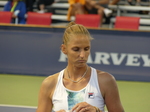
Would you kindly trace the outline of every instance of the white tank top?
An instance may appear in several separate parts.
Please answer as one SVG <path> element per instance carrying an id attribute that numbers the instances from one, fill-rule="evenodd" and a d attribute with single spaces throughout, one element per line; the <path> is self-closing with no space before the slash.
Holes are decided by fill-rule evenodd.
<path id="1" fill-rule="evenodd" d="M 102 96 L 101 91 L 100 91 L 98 82 L 96 69 L 95 69 L 91 67 L 91 76 L 88 84 L 82 89 L 78 91 L 75 91 L 67 89 L 63 84 L 63 78 L 64 70 L 61 71 L 58 77 L 58 81 L 52 98 L 53 108 L 53 112 L 58 111 L 62 109 L 67 110 L 71 110 L 74 105 L 81 102 L 86 102 L 92 105 L 97 107 L 104 112 L 104 106 L 105 106 L 103 97 Z"/>

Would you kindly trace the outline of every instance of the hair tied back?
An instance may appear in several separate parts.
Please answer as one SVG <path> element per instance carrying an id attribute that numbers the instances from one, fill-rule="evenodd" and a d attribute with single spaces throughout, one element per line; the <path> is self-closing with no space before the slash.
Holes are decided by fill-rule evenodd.
<path id="1" fill-rule="evenodd" d="M 67 25 L 67 29 L 68 28 L 72 26 L 77 24 L 73 21 L 71 22 Z"/>

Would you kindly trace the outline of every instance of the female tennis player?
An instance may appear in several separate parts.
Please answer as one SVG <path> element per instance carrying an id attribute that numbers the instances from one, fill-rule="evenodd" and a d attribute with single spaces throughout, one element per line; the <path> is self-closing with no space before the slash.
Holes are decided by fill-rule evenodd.
<path id="1" fill-rule="evenodd" d="M 37 110 L 36 112 L 105 112 L 105 108 L 104 110 L 105 104 L 109 112 L 124 112 L 124 110 L 120 100 L 118 89 L 115 78 L 110 74 L 106 72 L 99 70 L 96 69 L 87 65 L 88 55 L 89 57 L 91 46 L 91 40 L 93 39 L 88 31 L 84 26 L 71 22 L 66 29 L 64 33 L 63 40 L 63 44 L 61 45 L 61 49 L 63 53 L 67 56 L 68 60 L 68 64 L 67 65 L 63 70 L 58 73 L 51 75 L 48 77 L 43 81 L 40 89 L 38 105 Z"/>

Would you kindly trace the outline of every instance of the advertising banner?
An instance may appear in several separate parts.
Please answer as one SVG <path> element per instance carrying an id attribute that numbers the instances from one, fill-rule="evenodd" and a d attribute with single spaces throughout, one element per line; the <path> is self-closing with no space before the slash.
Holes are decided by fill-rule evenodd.
<path id="1" fill-rule="evenodd" d="M 67 57 L 61 52 L 60 48 L 62 41 L 63 32 L 34 32 L 6 30 L 0 30 L 0 73 L 20 74 L 27 75 L 42 75 L 46 76 L 51 75 L 60 71 L 66 67 L 67 63 Z M 91 53 L 88 60 L 88 65 L 100 70 L 108 72 L 113 75 L 114 75 L 117 80 L 145 81 L 150 81 L 150 32 L 145 34 L 144 32 L 140 32 L 118 31 L 112 31 L 106 30 L 102 31 L 90 31 L 91 35 L 95 39 L 91 41 L 92 48 L 91 49 Z"/>

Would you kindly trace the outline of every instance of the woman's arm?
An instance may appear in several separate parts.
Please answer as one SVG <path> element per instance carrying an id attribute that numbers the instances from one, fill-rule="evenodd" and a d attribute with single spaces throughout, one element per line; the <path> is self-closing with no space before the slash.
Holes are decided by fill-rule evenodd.
<path id="1" fill-rule="evenodd" d="M 38 103 L 38 107 L 36 111 L 37 112 L 51 112 L 52 108 L 52 102 L 49 96 L 50 92 L 49 91 L 49 86 L 48 88 L 49 85 L 47 81 L 45 80 L 44 80 L 41 86 L 39 94 Z"/>
<path id="2" fill-rule="evenodd" d="M 52 110 L 52 105 L 53 107 L 52 101 L 52 97 L 56 84 L 57 80 L 57 76 L 56 75 L 52 75 L 48 77 L 43 81 L 41 86 L 40 89 L 38 101 L 38 106 L 36 112 L 51 112 Z"/>
<path id="3" fill-rule="evenodd" d="M 103 73 L 100 75 L 99 76 L 99 84 L 101 85 L 99 85 L 101 89 L 104 99 L 106 106 L 108 110 L 108 112 L 124 112 L 124 111 L 123 107 L 121 103 L 118 89 L 115 78 L 111 75 L 107 73 L 103 72 L 105 73 Z"/>

